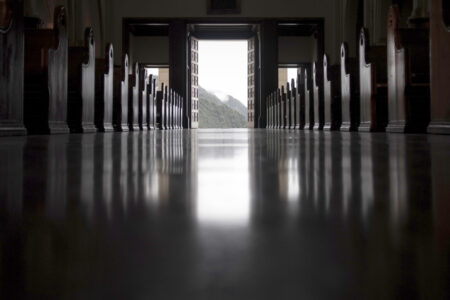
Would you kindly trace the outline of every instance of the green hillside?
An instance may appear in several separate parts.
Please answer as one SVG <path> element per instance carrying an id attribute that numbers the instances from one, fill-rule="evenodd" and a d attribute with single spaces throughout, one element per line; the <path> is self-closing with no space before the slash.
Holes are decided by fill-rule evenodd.
<path id="1" fill-rule="evenodd" d="M 228 96 L 228 98 L 225 102 L 224 100 L 224 104 L 230 108 L 239 112 L 245 118 L 247 118 L 247 107 L 246 107 L 237 99 L 231 96 Z"/>
<path id="2" fill-rule="evenodd" d="M 199 87 L 199 128 L 243 128 L 247 127 L 247 122 L 246 117 L 237 111 L 227 106 L 220 101 L 214 94 L 210 93 L 201 87 Z"/>

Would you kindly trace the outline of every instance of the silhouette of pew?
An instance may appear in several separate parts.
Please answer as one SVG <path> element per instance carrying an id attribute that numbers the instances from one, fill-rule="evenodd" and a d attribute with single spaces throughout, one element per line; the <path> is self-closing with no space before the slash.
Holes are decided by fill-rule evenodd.
<path id="1" fill-rule="evenodd" d="M 125 54 L 124 59 L 121 66 L 116 66 L 114 69 L 114 107 L 113 112 L 114 126 L 114 130 L 120 132 L 125 132 L 129 130 L 129 116 L 128 112 L 129 100 L 129 61 L 128 54 Z"/>
<path id="2" fill-rule="evenodd" d="M 167 110 L 168 114 L 167 121 L 167 129 L 173 129 L 173 124 L 172 126 L 173 118 L 173 109 L 174 91 L 171 89 L 169 89 L 168 101 L 167 106 L 168 104 Z"/>
<path id="3" fill-rule="evenodd" d="M 450 47 L 450 4 L 448 0 L 431 0 L 431 22 L 430 26 L 431 44 L 431 122 L 428 128 L 429 133 L 450 134 Z"/>
<path id="4" fill-rule="evenodd" d="M 149 75 L 151 76 L 149 82 L 151 85 L 150 90 L 149 88 L 150 93 L 149 106 L 149 128 L 151 129 L 155 129 L 157 128 L 156 124 L 157 106 L 157 102 L 156 97 L 157 97 L 156 93 L 157 83 L 156 78 L 153 78 L 153 75 Z"/>
<path id="5" fill-rule="evenodd" d="M 310 68 L 305 68 L 304 71 L 304 129 L 311 130 L 313 129 L 314 125 L 314 95 L 312 91 L 312 79 L 311 72 Z"/>
<path id="6" fill-rule="evenodd" d="M 282 86 L 281 89 L 281 121 L 280 128 L 282 129 L 286 129 L 288 120 L 287 117 L 287 102 L 285 90 L 284 86 Z"/>
<path id="7" fill-rule="evenodd" d="M 314 61 L 313 66 L 312 82 L 313 90 L 313 95 L 314 101 L 313 99 L 314 107 L 313 106 L 314 114 L 314 119 L 313 117 L 314 127 L 312 128 L 319 130 L 323 130 L 324 124 L 324 114 L 323 109 L 324 101 L 322 84 L 323 76 L 321 79 L 321 75 L 318 69 L 317 69 L 320 64 Z"/>
<path id="8" fill-rule="evenodd" d="M 163 123 L 163 129 L 166 130 L 168 129 L 168 110 L 169 92 L 168 86 L 165 86 L 164 89 L 164 96 L 162 104 L 162 108 L 163 116 L 162 121 L 163 119 L 162 125 Z"/>
<path id="9" fill-rule="evenodd" d="M 138 108 L 139 114 L 139 128 L 140 130 L 144 130 L 148 128 L 147 119 L 147 115 L 148 99 L 147 92 L 148 76 L 147 71 L 143 68 L 140 69 L 139 80 L 139 85 L 140 89 L 139 98 Z"/>
<path id="10" fill-rule="evenodd" d="M 161 88 L 162 89 L 157 92 L 157 117 L 158 129 L 162 130 L 165 129 L 165 104 L 167 97 L 167 87 L 164 86 L 164 83 L 161 83 Z"/>
<path id="11" fill-rule="evenodd" d="M 281 92 L 279 88 L 274 92 L 273 98 L 274 104 L 274 129 L 278 129 L 280 128 L 281 112 L 281 104 L 280 106 Z"/>
<path id="12" fill-rule="evenodd" d="M 273 129 L 276 127 L 276 101 L 275 103 L 276 97 L 276 93 L 275 91 L 271 93 L 269 97 L 270 97 L 270 104 L 271 102 L 270 110 L 271 120 L 271 124 L 270 128 Z"/>
<path id="13" fill-rule="evenodd" d="M 178 114 L 178 129 L 182 129 L 182 106 L 183 100 L 181 95 L 178 95 L 178 111 L 179 109 Z"/>
<path id="14" fill-rule="evenodd" d="M 298 91 L 296 86 L 296 82 L 293 78 L 291 81 L 291 129 L 300 129 L 299 110 L 299 102 Z"/>
<path id="15" fill-rule="evenodd" d="M 68 80 L 68 44 L 66 30 L 66 12 L 64 6 L 59 6 L 55 8 L 54 19 L 54 29 L 25 28 L 25 66 L 24 89 L 24 122 L 29 134 L 68 133 L 69 129 L 67 122 L 67 102 Z"/>
<path id="16" fill-rule="evenodd" d="M 298 111 L 299 129 L 302 130 L 305 128 L 305 93 L 306 89 L 305 84 L 305 68 L 302 68 L 299 73 L 297 77 L 297 82 L 298 102 L 298 107 L 299 107 Z"/>
<path id="17" fill-rule="evenodd" d="M 342 43 L 341 48 L 341 77 L 340 75 L 341 83 L 341 130 L 346 131 L 358 131 L 360 120 L 360 108 L 359 85 L 359 64 L 355 58 L 347 58 L 348 50 L 346 43 Z"/>
<path id="18" fill-rule="evenodd" d="M 24 99 L 24 31 L 23 0 L 7 1 L 1 9 L 0 14 L 0 110 L 0 136 L 5 135 L 22 135 L 26 134 L 23 115 Z"/>
<path id="19" fill-rule="evenodd" d="M 113 104 L 114 82 L 114 64 L 113 47 L 111 43 L 106 46 L 105 59 L 96 59 L 96 73 L 95 88 L 96 92 L 95 101 L 95 123 L 98 132 L 106 132 L 113 131 Z"/>
<path id="20" fill-rule="evenodd" d="M 386 130 L 390 132 L 425 132 L 430 119 L 430 105 L 429 50 L 429 30 L 426 28 L 400 28 L 399 24 L 400 20 L 398 6 L 394 5 L 390 7 L 388 14 L 387 52 L 388 78 L 388 112 L 389 118 Z"/>
<path id="21" fill-rule="evenodd" d="M 129 77 L 129 99 L 128 110 L 129 130 L 133 131 L 137 131 L 140 129 L 139 122 L 139 106 L 140 90 L 139 86 L 140 80 L 139 64 L 136 62 L 134 67 L 133 72 Z"/>
<path id="22" fill-rule="evenodd" d="M 324 92 L 324 104 L 323 108 L 324 114 L 324 130 L 339 130 L 341 125 L 341 103 L 340 99 L 341 95 L 340 74 L 341 70 L 339 65 L 329 66 L 328 62 L 328 58 L 326 54 L 324 56 L 323 62 Z"/>
<path id="23" fill-rule="evenodd" d="M 292 117 L 292 102 L 291 91 L 289 82 L 287 82 L 286 85 L 286 124 L 285 129 L 291 129 L 291 125 L 293 124 Z"/>
<path id="24" fill-rule="evenodd" d="M 94 121 L 95 101 L 95 41 L 92 27 L 85 30 L 85 47 L 69 47 L 68 74 L 68 125 L 72 133 L 89 133 L 96 132 Z"/>
<path id="25" fill-rule="evenodd" d="M 369 36 L 367 30 L 363 28 L 360 33 L 359 52 L 360 96 L 360 131 L 385 131 L 387 120 L 387 58 L 385 46 L 369 46 Z"/>
<path id="26" fill-rule="evenodd" d="M 266 102 L 267 104 L 266 109 L 266 113 L 267 123 L 266 128 L 270 129 L 272 125 L 272 118 L 271 114 L 272 110 L 272 102 L 271 104 L 272 98 L 272 93 L 270 93 L 266 98 Z"/>

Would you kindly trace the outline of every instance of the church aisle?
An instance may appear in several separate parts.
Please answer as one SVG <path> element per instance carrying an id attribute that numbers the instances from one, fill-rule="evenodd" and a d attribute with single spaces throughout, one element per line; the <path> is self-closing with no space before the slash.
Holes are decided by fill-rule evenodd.
<path id="1" fill-rule="evenodd" d="M 0 299 L 339 299 L 450 298 L 450 219 L 450 159 L 450 139 L 446 136 L 264 130 L 194 130 L 16 137 L 0 138 Z"/>

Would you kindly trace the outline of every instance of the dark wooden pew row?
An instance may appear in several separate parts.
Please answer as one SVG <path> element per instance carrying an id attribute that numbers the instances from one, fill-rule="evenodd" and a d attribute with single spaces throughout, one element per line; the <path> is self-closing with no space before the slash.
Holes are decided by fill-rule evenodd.
<path id="1" fill-rule="evenodd" d="M 266 127 L 269 129 L 272 128 L 272 114 L 271 116 L 272 108 L 272 102 L 271 104 L 272 98 L 271 99 L 272 93 L 270 93 L 266 98 L 267 107 L 266 107 L 267 125 Z"/>
<path id="2" fill-rule="evenodd" d="M 285 88 L 283 85 L 281 88 L 281 99 L 280 97 L 281 105 L 281 116 L 280 129 L 284 129 L 286 128 L 287 120 L 287 102 L 286 97 Z"/>
<path id="3" fill-rule="evenodd" d="M 92 133 L 97 131 L 94 123 L 95 99 L 95 41 L 92 27 L 85 30 L 85 43 L 84 47 L 69 47 L 68 72 L 68 123 L 71 133 Z"/>
<path id="4" fill-rule="evenodd" d="M 324 130 L 339 130 L 341 125 L 341 95 L 340 74 L 341 70 L 339 65 L 335 65 L 331 66 L 328 63 L 328 58 L 325 53 L 323 61 L 323 65 L 324 71 L 323 70 L 324 84 Z"/>
<path id="5" fill-rule="evenodd" d="M 360 120 L 360 108 L 359 85 L 359 62 L 354 58 L 348 58 L 348 48 L 345 42 L 341 44 L 341 53 L 340 57 L 341 63 L 341 77 L 340 75 L 341 83 L 341 131 L 358 131 Z"/>
<path id="6" fill-rule="evenodd" d="M 298 110 L 297 117 L 299 121 L 299 129 L 302 130 L 305 128 L 305 93 L 306 89 L 305 84 L 305 68 L 302 68 L 299 73 L 297 77 L 297 83 L 298 101 L 298 105 L 299 109 Z"/>
<path id="7" fill-rule="evenodd" d="M 296 86 L 296 82 L 293 78 L 291 81 L 291 123 L 291 129 L 298 129 L 300 128 L 299 111 L 300 107 L 299 105 L 298 88 L 297 90 L 298 83 Z"/>
<path id="8" fill-rule="evenodd" d="M 450 134 L 450 45 L 450 4 L 448 0 L 431 0 L 431 22 L 430 26 L 431 44 L 431 122 L 428 128 L 428 132 L 433 133 Z"/>
<path id="9" fill-rule="evenodd" d="M 136 62 L 133 69 L 132 74 L 129 75 L 129 97 L 128 108 L 129 130 L 134 131 L 139 131 L 139 107 L 140 91 L 139 84 L 140 80 L 139 64 Z"/>
<path id="10" fill-rule="evenodd" d="M 147 116 L 148 120 L 147 121 L 148 127 L 146 127 L 150 130 L 154 129 L 153 118 L 153 113 L 154 97 L 154 93 L 153 89 L 154 79 L 152 74 L 150 74 L 148 80 L 147 87 L 148 99 Z"/>
<path id="11" fill-rule="evenodd" d="M 313 111 L 314 105 L 313 106 L 314 101 L 314 96 L 312 90 L 312 77 L 311 73 L 310 68 L 306 68 L 305 67 L 303 75 L 304 73 L 304 129 L 307 130 L 312 130 L 314 126 L 314 109 Z"/>
<path id="12" fill-rule="evenodd" d="M 276 95 L 276 91 L 275 91 L 270 94 L 271 100 L 271 127 L 269 128 L 274 129 L 276 128 Z"/>
<path id="13" fill-rule="evenodd" d="M 285 129 L 290 129 L 291 127 L 291 114 L 292 106 L 291 91 L 289 82 L 287 82 L 286 85 L 286 122 Z"/>
<path id="14" fill-rule="evenodd" d="M 148 129 L 147 113 L 148 105 L 147 86 L 149 78 L 147 72 L 144 68 L 140 68 L 139 81 L 140 79 L 139 85 L 140 89 L 139 96 L 138 108 L 139 116 L 139 128 L 140 130 L 144 130 Z"/>
<path id="15" fill-rule="evenodd" d="M 323 77 L 318 69 L 319 63 L 314 61 L 313 65 L 312 82 L 313 97 L 313 101 L 314 105 L 313 104 L 314 115 L 313 119 L 314 124 L 313 128 L 317 130 L 323 130 L 324 126 L 324 113 L 323 109 L 324 103 L 323 90 L 322 85 Z"/>
<path id="16" fill-rule="evenodd" d="M 114 56 L 112 43 L 106 46 L 105 59 L 97 59 L 96 62 L 95 99 L 95 124 L 98 132 L 106 132 L 113 131 L 113 114 L 114 80 Z"/>
<path id="17" fill-rule="evenodd" d="M 173 129 L 173 112 L 174 96 L 174 92 L 171 88 L 169 92 L 168 103 L 168 124 L 167 129 Z"/>
<path id="18" fill-rule="evenodd" d="M 129 130 L 129 116 L 128 112 L 129 92 L 129 59 L 127 54 L 125 54 L 124 59 L 121 66 L 116 66 L 114 69 L 114 107 L 113 111 L 114 127 L 115 131 L 124 132 Z"/>
<path id="19" fill-rule="evenodd" d="M 158 129 L 163 130 L 165 129 L 165 102 L 167 98 L 167 87 L 164 86 L 164 83 L 161 83 L 161 88 L 157 93 L 157 119 Z"/>
<path id="20" fill-rule="evenodd" d="M 388 14 L 387 53 L 388 79 L 388 124 L 386 130 L 390 132 L 425 132 L 429 123 L 430 117 L 430 83 L 429 64 L 430 60 L 429 45 L 429 30 L 426 28 L 400 28 L 400 19 L 398 6 L 394 5 L 390 7 Z"/>
<path id="21" fill-rule="evenodd" d="M 359 52 L 360 110 L 360 130 L 365 131 L 380 132 L 384 131 L 387 123 L 387 59 L 386 46 L 369 46 L 370 39 L 367 30 L 363 28 L 360 33 Z"/>
<path id="22" fill-rule="evenodd" d="M 170 91 L 167 85 L 164 88 L 164 96 L 162 104 L 163 105 L 162 109 L 163 115 L 162 121 L 163 119 L 162 125 L 163 123 L 163 129 L 166 130 L 168 129 L 168 109 L 169 93 Z"/>
<path id="23" fill-rule="evenodd" d="M 281 102 L 280 104 L 281 98 L 281 90 L 279 89 L 278 88 L 275 92 L 274 98 L 275 116 L 275 129 L 280 129 L 281 127 Z"/>
<path id="24" fill-rule="evenodd" d="M 152 107 L 151 117 L 152 115 L 151 129 L 157 129 L 157 79 L 152 77 L 152 89 L 151 87 L 152 95 L 152 104 L 151 109 Z"/>
<path id="25" fill-rule="evenodd" d="M 68 133 L 67 116 L 68 66 L 68 43 L 66 31 L 66 12 L 64 6 L 59 6 L 54 9 L 54 29 L 25 28 L 25 58 L 24 103 L 24 122 L 29 134 Z"/>
<path id="26" fill-rule="evenodd" d="M 23 135 L 27 133 L 24 124 L 23 110 L 24 104 L 24 30 L 23 4 L 23 0 L 7 1 L 0 12 L 0 103 L 0 136 L 5 135 Z"/>

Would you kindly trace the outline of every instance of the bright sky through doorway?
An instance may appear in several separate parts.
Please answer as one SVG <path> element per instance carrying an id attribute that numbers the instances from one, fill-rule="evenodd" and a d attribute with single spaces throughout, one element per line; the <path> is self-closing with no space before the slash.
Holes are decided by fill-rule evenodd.
<path id="1" fill-rule="evenodd" d="M 247 107 L 247 57 L 248 45 L 246 40 L 228 41 L 205 41 L 199 40 L 199 84 L 204 88 L 214 93 L 220 97 L 220 95 L 230 95 L 241 101 L 243 105 Z"/>

